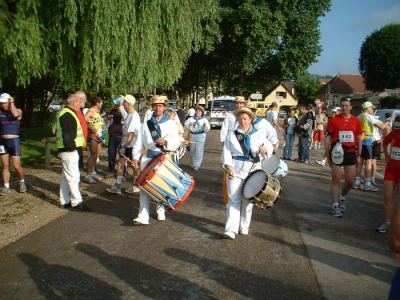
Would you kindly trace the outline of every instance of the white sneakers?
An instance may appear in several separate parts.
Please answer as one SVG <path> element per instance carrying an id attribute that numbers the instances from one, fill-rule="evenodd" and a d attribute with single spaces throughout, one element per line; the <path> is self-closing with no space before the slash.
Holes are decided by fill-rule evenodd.
<path id="1" fill-rule="evenodd" d="M 131 193 L 136 193 L 140 192 L 140 190 L 137 186 L 133 185 L 127 189 L 125 189 L 125 192 L 128 193 L 133 194 Z"/>
<path id="2" fill-rule="evenodd" d="M 315 162 L 319 165 L 323 167 L 325 166 L 325 160 L 324 159 L 322 160 L 315 160 Z"/>
<path id="3" fill-rule="evenodd" d="M 240 229 L 239 233 L 242 235 L 248 235 L 249 230 L 247 229 Z"/>
<path id="4" fill-rule="evenodd" d="M 225 232 L 224 235 L 226 238 L 231 239 L 235 239 L 235 233 L 233 232 Z"/>

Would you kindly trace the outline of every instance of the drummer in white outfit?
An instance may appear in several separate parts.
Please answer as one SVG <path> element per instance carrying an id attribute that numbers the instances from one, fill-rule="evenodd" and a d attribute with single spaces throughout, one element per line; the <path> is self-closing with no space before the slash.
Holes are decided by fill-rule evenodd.
<path id="1" fill-rule="evenodd" d="M 228 174 L 226 181 L 229 200 L 227 206 L 227 219 L 224 236 L 233 240 L 238 232 L 247 236 L 251 220 L 253 204 L 244 198 L 241 191 L 243 186 L 244 181 L 251 171 L 261 168 L 260 159 L 271 157 L 273 150 L 273 146 L 267 139 L 265 134 L 256 129 L 252 124 L 256 117 L 250 109 L 244 107 L 234 112 L 238 120 L 238 125 L 237 130 L 229 133 L 225 139 L 222 156 L 222 163 Z"/>
<path id="2" fill-rule="evenodd" d="M 274 147 L 274 151 L 276 151 L 279 145 L 279 141 L 277 137 L 277 133 L 275 128 L 265 119 L 261 117 L 256 115 L 256 119 L 253 122 L 253 126 L 263 133 L 271 143 Z M 250 101 L 248 101 L 246 105 L 247 109 L 248 108 L 252 110 L 253 114 L 256 114 L 257 109 L 255 104 Z"/>
<path id="3" fill-rule="evenodd" d="M 203 107 L 199 106 L 195 108 L 195 116 L 188 118 L 185 122 L 185 126 L 190 132 L 190 151 L 192 166 L 191 166 L 196 172 L 200 167 L 203 159 L 205 140 L 206 142 L 206 134 L 211 128 L 208 120 L 204 116 L 205 111 Z"/>
<path id="4" fill-rule="evenodd" d="M 221 127 L 220 135 L 220 139 L 222 143 L 224 142 L 229 132 L 234 131 L 237 126 L 237 120 L 233 113 L 232 111 L 232 113 L 228 113 L 225 117 L 225 118 Z M 237 110 L 245 106 L 247 102 L 244 96 L 236 96 L 234 102 L 235 110 Z"/>
<path id="5" fill-rule="evenodd" d="M 178 149 L 180 143 L 177 125 L 175 121 L 171 120 L 168 115 L 164 114 L 165 109 L 168 104 L 168 98 L 165 96 L 154 95 L 151 100 L 151 104 L 153 109 L 153 115 L 148 122 L 142 124 L 141 130 L 133 149 L 133 167 L 137 169 L 139 167 L 138 162 L 141 156 L 140 170 L 142 171 L 153 157 L 165 151 L 174 151 Z M 139 201 L 140 199 L 140 205 L 138 217 L 132 221 L 136 225 L 149 225 L 149 219 L 150 197 L 145 192 L 141 191 Z M 157 204 L 157 220 L 161 221 L 165 220 L 165 210 L 161 204 Z M 142 155 L 143 149 L 147 149 L 147 153 Z M 150 125 L 152 129 L 149 128 Z"/>

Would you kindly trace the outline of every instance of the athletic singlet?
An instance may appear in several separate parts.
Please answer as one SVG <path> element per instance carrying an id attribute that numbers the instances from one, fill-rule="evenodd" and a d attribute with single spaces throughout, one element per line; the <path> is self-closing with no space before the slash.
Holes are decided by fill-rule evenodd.
<path id="1" fill-rule="evenodd" d="M 93 117 L 91 120 L 87 121 L 87 124 L 90 131 L 89 133 L 91 138 L 96 138 L 102 135 L 103 120 L 101 116 L 98 112 L 92 111 L 94 110 L 88 109 L 93 112 Z"/>
<path id="2" fill-rule="evenodd" d="M 2 132 L 1 130 L 2 135 L 19 135 L 20 124 L 20 120 L 19 119 L 14 117 L 10 110 L 1 110 L 0 113 L 0 122 L 2 130 Z"/>

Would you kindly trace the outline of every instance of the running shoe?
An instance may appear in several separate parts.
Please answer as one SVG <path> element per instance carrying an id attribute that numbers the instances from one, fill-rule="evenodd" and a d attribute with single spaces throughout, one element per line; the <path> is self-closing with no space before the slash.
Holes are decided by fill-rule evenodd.
<path id="1" fill-rule="evenodd" d="M 345 199 L 342 198 L 341 200 L 339 197 L 339 207 L 341 211 L 341 212 L 345 212 Z"/>
<path id="2" fill-rule="evenodd" d="M 121 188 L 119 187 L 115 184 L 110 188 L 106 190 L 110 193 L 117 194 L 121 194 Z"/>
<path id="3" fill-rule="evenodd" d="M 249 230 L 247 229 L 240 229 L 239 233 L 242 235 L 248 235 Z"/>
<path id="4" fill-rule="evenodd" d="M 342 217 L 343 215 L 340 208 L 338 204 L 337 204 L 333 206 L 332 211 L 332 215 L 335 217 Z"/>
<path id="5" fill-rule="evenodd" d="M 360 189 L 367 191 L 377 192 L 379 189 L 371 185 L 360 185 Z"/>
<path id="6" fill-rule="evenodd" d="M 25 193 L 27 192 L 27 188 L 25 182 L 20 182 L 19 191 L 21 193 Z"/>
<path id="7" fill-rule="evenodd" d="M 1 189 L 0 196 L 5 196 L 9 193 L 10 189 L 5 187 L 4 187 Z"/>
<path id="8" fill-rule="evenodd" d="M 390 225 L 390 223 L 386 222 L 384 222 L 381 226 L 376 229 L 377 231 L 378 232 L 383 233 L 387 233 Z"/>
<path id="9" fill-rule="evenodd" d="M 133 194 L 131 193 L 136 193 L 140 192 L 140 188 L 136 187 L 138 186 L 133 185 L 127 189 L 125 189 L 125 192 L 128 193 Z"/>
<path id="10" fill-rule="evenodd" d="M 90 175 L 86 175 L 83 180 L 85 183 L 91 184 L 95 184 L 98 182 Z"/>
<path id="11" fill-rule="evenodd" d="M 359 189 L 361 187 L 361 183 L 356 181 L 353 185 L 353 189 Z"/>
<path id="12" fill-rule="evenodd" d="M 93 172 L 90 176 L 97 182 L 104 180 L 99 176 L 98 176 L 96 172 Z"/>
<path id="13" fill-rule="evenodd" d="M 323 167 L 325 166 L 325 160 L 315 160 L 315 162 L 319 165 Z"/>

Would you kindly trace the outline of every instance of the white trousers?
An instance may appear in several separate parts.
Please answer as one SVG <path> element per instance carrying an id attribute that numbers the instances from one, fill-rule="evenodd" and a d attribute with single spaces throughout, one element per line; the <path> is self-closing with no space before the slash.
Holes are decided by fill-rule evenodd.
<path id="1" fill-rule="evenodd" d="M 190 144 L 190 149 L 191 161 L 193 166 L 196 167 L 200 168 L 203 159 L 205 140 L 205 135 L 201 138 L 195 137 L 197 138 L 193 138 L 194 135 L 192 133 L 191 138 L 192 136 L 191 140 L 195 142 L 195 143 Z"/>
<path id="2" fill-rule="evenodd" d="M 72 152 L 64 152 L 58 153 L 62 163 L 62 169 L 60 185 L 60 201 L 61 205 L 70 203 L 74 207 L 82 202 L 82 197 L 79 188 L 80 177 L 79 164 L 79 155 L 77 151 Z"/>
<path id="3" fill-rule="evenodd" d="M 149 223 L 150 203 L 150 196 L 149 196 L 143 191 L 141 191 L 139 200 L 140 204 L 138 216 L 135 220 L 136 220 L 144 224 L 148 224 Z M 165 210 L 163 206 L 159 204 L 156 204 L 157 217 L 158 216 L 165 216 Z M 146 157 L 142 157 L 142 159 L 140 167 L 141 171 L 145 168 L 150 159 Z"/>
<path id="4" fill-rule="evenodd" d="M 228 197 L 229 198 L 227 206 L 227 220 L 225 228 L 225 232 L 233 232 L 237 234 L 239 229 L 248 229 L 250 225 L 252 214 L 253 204 L 244 198 L 243 197 L 241 192 L 244 180 L 236 177 L 231 181 L 227 175 L 226 181 L 227 185 Z"/>

